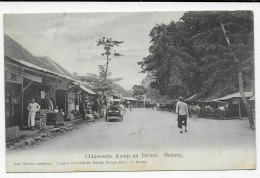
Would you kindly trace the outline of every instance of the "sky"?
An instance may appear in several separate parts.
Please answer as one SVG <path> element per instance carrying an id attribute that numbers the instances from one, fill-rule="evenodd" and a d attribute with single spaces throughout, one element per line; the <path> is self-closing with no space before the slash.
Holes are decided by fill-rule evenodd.
<path id="1" fill-rule="evenodd" d="M 20 44 L 26 49 L 36 56 L 47 56 L 51 58 L 71 73 L 76 72 L 80 75 L 85 75 L 88 73 L 94 73 L 98 74 L 98 65 L 106 65 L 106 57 L 102 56 L 103 47 L 97 45 L 97 40 L 103 37 L 108 37 L 118 41 L 124 41 L 116 50 L 124 55 L 120 57 L 112 57 L 109 66 L 109 71 L 112 72 L 112 77 L 115 78 L 119 77 L 124 79 L 118 82 L 123 87 L 128 90 L 132 89 L 133 85 L 140 84 L 142 80 L 147 74 L 138 73 L 142 70 L 136 62 L 140 61 L 149 54 L 150 39 L 149 34 L 152 28 L 157 24 L 168 24 L 172 21 L 176 22 L 180 19 L 184 12 L 175 11 L 173 12 L 151 12 L 103 13 L 65 13 L 43 14 L 6 14 L 4 17 L 4 33 L 8 35 Z"/>

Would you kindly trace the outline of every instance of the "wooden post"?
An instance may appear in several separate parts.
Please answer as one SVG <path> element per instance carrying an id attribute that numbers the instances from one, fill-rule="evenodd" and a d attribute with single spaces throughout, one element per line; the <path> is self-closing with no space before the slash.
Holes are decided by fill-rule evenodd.
<path id="1" fill-rule="evenodd" d="M 21 81 L 22 80 L 21 84 L 22 82 L 21 87 L 21 116 L 22 120 L 21 127 L 23 127 L 24 121 L 24 92 L 23 83 L 24 79 L 22 75 L 21 77 L 22 77 Z M 24 70 L 22 67 L 21 69 L 22 73 Z"/>
<path id="2" fill-rule="evenodd" d="M 23 89 L 23 92 L 31 85 L 34 81 L 30 81 Z"/>
<path id="3" fill-rule="evenodd" d="M 241 120 L 241 107 L 240 98 L 238 103 L 239 109 L 239 117 Z"/>
<path id="4" fill-rule="evenodd" d="M 24 119 L 24 102 L 23 104 L 24 100 L 24 96 L 23 87 L 23 83 L 22 81 L 21 90 L 21 121 L 22 119 L 21 123 L 21 127 L 23 127 Z M 23 79 L 22 80 L 23 82 Z"/>

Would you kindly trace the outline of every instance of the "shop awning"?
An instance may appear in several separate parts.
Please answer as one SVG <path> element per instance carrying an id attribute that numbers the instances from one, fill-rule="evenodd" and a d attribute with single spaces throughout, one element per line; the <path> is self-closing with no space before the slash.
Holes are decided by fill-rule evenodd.
<path id="1" fill-rule="evenodd" d="M 76 80 L 68 76 L 62 75 L 57 73 L 44 68 L 39 66 L 37 66 L 33 64 L 20 59 L 17 59 L 10 57 L 9 58 L 27 67 L 31 68 L 44 72 L 50 73 L 58 76 L 61 77 L 74 81 Z"/>
<path id="2" fill-rule="evenodd" d="M 85 85 L 79 84 L 79 87 L 86 92 L 90 94 L 96 95 L 98 93 L 96 93 L 89 89 L 84 86 Z"/>
<path id="3" fill-rule="evenodd" d="M 31 74 L 25 73 L 24 72 L 20 74 L 23 76 L 23 77 L 36 82 L 41 83 L 42 83 L 42 77 L 36 76 Z"/>
<path id="4" fill-rule="evenodd" d="M 252 101 L 255 101 L 255 96 L 253 96 L 248 100 Z"/>

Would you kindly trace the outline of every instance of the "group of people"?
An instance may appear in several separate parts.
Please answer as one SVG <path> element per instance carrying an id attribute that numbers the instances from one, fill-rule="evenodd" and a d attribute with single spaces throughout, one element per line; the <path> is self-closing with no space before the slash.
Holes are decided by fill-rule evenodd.
<path id="1" fill-rule="evenodd" d="M 36 101 L 35 103 L 35 98 L 32 98 L 30 103 L 28 104 L 27 109 L 29 113 L 28 114 L 28 125 L 31 131 L 32 129 L 32 132 L 35 128 L 35 118 L 36 114 L 41 108 L 40 103 L 39 105 Z M 49 113 L 50 112 L 56 113 L 61 112 L 64 118 L 65 114 L 63 110 L 64 109 L 59 109 L 58 105 L 54 106 L 51 100 L 49 100 L 47 109 Z"/>
<path id="2" fill-rule="evenodd" d="M 176 105 L 176 112 L 178 115 L 177 122 L 178 120 L 178 128 L 180 128 L 180 133 L 183 133 L 183 125 L 185 128 L 185 132 L 187 132 L 187 118 L 189 118 L 189 114 L 188 105 L 184 102 L 184 98 L 183 97 L 179 97 L 179 100 Z M 37 103 L 36 103 L 34 98 L 33 97 L 27 108 L 29 112 L 28 119 L 28 125 L 32 131 L 33 129 L 34 131 L 35 122 L 35 118 L 36 112 L 38 112 L 41 108 L 41 106 Z M 121 112 L 122 116 L 125 111 L 126 106 L 127 107 L 131 110 L 130 111 L 132 110 L 132 106 L 131 103 L 126 104 L 128 105 L 123 105 L 123 103 L 118 103 L 108 102 L 107 104 L 107 108 L 108 110 L 111 106 L 116 105 L 120 108 L 122 113 Z M 57 105 L 56 108 L 52 111 L 55 112 L 59 112 Z M 98 109 L 98 105 L 97 105 L 93 108 L 96 112 Z"/>
<path id="3" fill-rule="evenodd" d="M 170 103 L 164 101 L 163 103 L 163 101 L 159 102 L 160 101 L 156 102 L 154 101 L 152 102 L 147 102 L 145 103 L 145 107 L 148 108 L 156 109 L 157 110 L 168 111 L 173 112 L 171 111 L 175 110 L 175 104 L 174 102 L 170 102 Z"/>
<path id="4" fill-rule="evenodd" d="M 132 106 L 131 102 L 124 103 L 120 102 L 121 103 L 117 102 L 114 102 L 110 101 L 112 102 L 107 102 L 106 110 L 108 110 L 113 106 L 120 108 L 121 112 L 121 116 L 122 115 L 126 112 L 126 108 L 129 108 L 130 111 L 132 111 Z"/>
<path id="5" fill-rule="evenodd" d="M 84 112 L 86 114 L 93 114 L 94 117 L 98 119 L 100 119 L 100 118 L 102 115 L 102 108 L 100 103 L 98 99 L 97 98 L 92 101 L 87 101 L 85 105 Z"/>

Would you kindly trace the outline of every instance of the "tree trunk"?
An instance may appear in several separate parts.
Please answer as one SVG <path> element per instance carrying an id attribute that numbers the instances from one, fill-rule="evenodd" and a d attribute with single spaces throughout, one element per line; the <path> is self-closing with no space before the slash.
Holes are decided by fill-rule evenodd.
<path id="1" fill-rule="evenodd" d="M 238 74 L 239 82 L 239 91 L 242 98 L 242 100 L 246 109 L 249 120 L 250 126 L 253 130 L 254 128 L 254 122 L 253 118 L 252 111 L 251 107 L 245 96 L 243 86 L 243 82 L 241 69 Z"/>
<path id="2" fill-rule="evenodd" d="M 107 55 L 106 69 L 104 81 L 103 80 L 103 85 L 107 84 L 106 83 L 108 70 L 109 59 L 109 55 Z M 104 89 L 102 92 L 102 101 L 104 98 Z"/>
<path id="3" fill-rule="evenodd" d="M 246 98 L 244 93 L 243 80 L 242 75 L 242 71 L 240 70 L 239 61 L 235 54 L 233 52 L 231 46 L 230 42 L 226 34 L 225 28 L 223 24 L 221 22 L 220 24 L 223 32 L 229 48 L 231 53 L 233 53 L 233 57 L 234 57 L 235 60 L 238 64 L 239 68 L 238 76 L 239 84 L 239 91 L 243 102 L 245 107 L 246 107 L 247 114 L 249 119 L 250 127 L 250 128 L 254 129 L 254 122 L 252 114 L 252 109 Z"/>
<path id="4" fill-rule="evenodd" d="M 107 61 L 106 66 L 106 70 L 104 82 L 106 82 L 107 78 L 108 69 L 109 59 L 109 55 L 107 55 Z"/>

